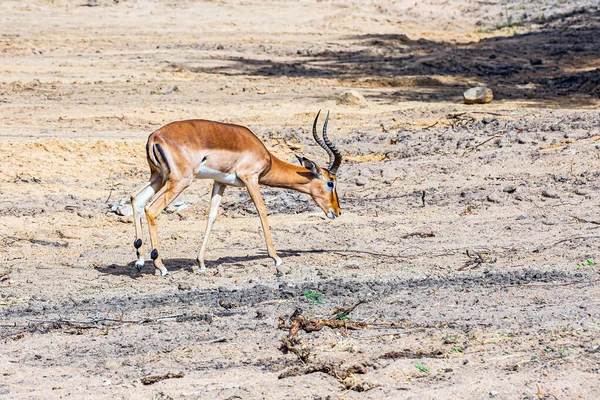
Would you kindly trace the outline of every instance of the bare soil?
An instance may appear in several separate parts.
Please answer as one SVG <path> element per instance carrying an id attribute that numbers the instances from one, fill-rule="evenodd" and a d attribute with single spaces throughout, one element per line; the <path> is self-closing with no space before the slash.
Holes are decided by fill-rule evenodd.
<path id="1" fill-rule="evenodd" d="M 598 215 L 600 127 L 600 13 L 596 2 L 400 1 L 90 1 L 42 0 L 34 2 L 2 1 L 0 13 L 0 398 L 281 399 L 423 399 L 600 399 L 600 219 Z M 149 178 L 144 146 L 148 134 L 165 123 L 186 118 L 204 118 L 247 125 L 277 156 L 292 162 L 299 153 L 324 163 L 326 154 L 311 140 L 310 127 L 318 109 L 331 110 L 329 133 L 346 158 L 338 174 L 343 217 L 330 222 L 306 196 L 277 189 L 263 188 L 276 247 L 285 264 L 277 269 L 266 255 L 257 215 L 244 190 L 229 188 L 207 252 L 207 273 L 191 272 L 205 226 L 210 182 L 197 181 L 180 197 L 191 206 L 161 215 L 159 233 L 169 277 L 155 277 L 150 261 L 140 274 L 134 269 L 133 219 L 111 213 L 111 206 Z M 342 319 L 367 325 L 366 329 L 329 328 L 296 334 L 294 343 L 306 358 L 280 348 L 290 330 L 278 328 L 280 316 L 286 325 L 297 309 L 308 320 L 333 319 L 330 309 L 366 300 Z M 490 105 L 462 105 L 462 91 L 477 84 L 491 87 L 496 97 Z M 336 104 L 336 97 L 348 88 L 360 91 L 368 101 L 361 106 Z M 313 306 L 303 293 L 322 294 Z"/>

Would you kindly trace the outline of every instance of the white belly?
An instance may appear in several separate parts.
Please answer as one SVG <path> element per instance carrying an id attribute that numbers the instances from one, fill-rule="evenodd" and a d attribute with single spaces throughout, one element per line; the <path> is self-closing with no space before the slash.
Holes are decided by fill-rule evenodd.
<path id="1" fill-rule="evenodd" d="M 196 173 L 196 177 L 200 179 L 211 179 L 217 182 L 233 186 L 241 187 L 245 186 L 243 182 L 239 179 L 235 173 L 230 173 L 230 174 L 211 169 L 203 165 L 201 165 Z"/>

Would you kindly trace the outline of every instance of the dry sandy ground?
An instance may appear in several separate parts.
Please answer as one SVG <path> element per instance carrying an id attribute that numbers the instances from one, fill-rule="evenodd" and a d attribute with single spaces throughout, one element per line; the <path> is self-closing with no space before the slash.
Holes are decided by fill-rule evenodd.
<path id="1" fill-rule="evenodd" d="M 599 175 L 600 15 L 595 2 L 401 1 L 107 1 L 2 1 L 0 9 L 0 398 L 281 399 L 483 399 L 600 399 Z M 277 270 L 265 253 L 258 219 L 244 190 L 229 188 L 207 252 L 208 270 L 204 276 L 190 272 L 205 226 L 209 182 L 197 182 L 181 196 L 192 206 L 160 216 L 160 237 L 169 277 L 155 277 L 150 262 L 140 274 L 134 269 L 133 221 L 110 212 L 113 202 L 127 196 L 149 176 L 143 148 L 148 134 L 169 121 L 198 117 L 248 125 L 278 157 L 292 161 L 296 152 L 324 162 L 326 156 L 310 139 L 310 125 L 318 109 L 332 110 L 329 133 L 346 157 L 339 173 L 343 217 L 329 222 L 307 197 L 281 190 L 263 189 L 276 246 L 285 263 Z M 308 353 L 305 362 L 279 348 L 288 331 L 277 327 L 280 315 L 286 322 L 298 308 L 311 319 L 331 318 L 329 309 L 365 299 L 347 318 L 369 324 L 368 329 L 299 331 L 297 348 Z M 463 106 L 461 91 L 477 83 L 492 86 L 497 99 L 485 106 Z M 359 107 L 336 104 L 336 96 L 350 88 L 359 90 L 369 101 Z M 142 378 L 171 373 L 170 377 L 145 386 Z M 313 307 L 303 293 L 312 290 L 322 295 Z"/>

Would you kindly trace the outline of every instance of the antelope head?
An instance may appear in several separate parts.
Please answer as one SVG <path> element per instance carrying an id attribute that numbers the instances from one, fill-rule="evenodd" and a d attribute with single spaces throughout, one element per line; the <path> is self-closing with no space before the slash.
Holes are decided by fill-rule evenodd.
<path id="1" fill-rule="evenodd" d="M 326 133 L 329 116 L 328 112 L 323 126 L 322 139 L 317 132 L 317 124 L 320 113 L 319 111 L 313 123 L 313 136 L 315 140 L 329 155 L 329 165 L 326 169 L 319 166 L 312 161 L 304 157 L 297 156 L 299 162 L 303 166 L 313 175 L 310 184 L 310 194 L 313 199 L 330 219 L 333 219 L 341 214 L 337 192 L 337 179 L 336 174 L 342 160 L 342 156 L 340 152 L 329 139 Z"/>

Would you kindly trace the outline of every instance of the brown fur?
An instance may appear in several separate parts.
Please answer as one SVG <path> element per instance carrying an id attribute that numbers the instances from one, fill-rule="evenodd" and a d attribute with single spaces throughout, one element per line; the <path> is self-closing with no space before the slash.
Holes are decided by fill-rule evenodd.
<path id="1" fill-rule="evenodd" d="M 144 208 L 148 223 L 156 273 L 165 276 L 167 271 L 162 262 L 158 239 L 157 217 L 183 190 L 189 186 L 200 170 L 203 177 L 208 176 L 204 170 L 214 174 L 209 176 L 214 180 L 210 212 L 203 244 L 197 259 L 201 271 L 204 271 L 204 254 L 209 236 L 225 186 L 230 185 L 245 186 L 259 213 L 269 256 L 279 265 L 282 261 L 276 254 L 266 216 L 266 208 L 259 189 L 259 184 L 290 189 L 310 195 L 330 218 L 340 216 L 339 202 L 336 191 L 337 177 L 307 159 L 303 159 L 304 166 L 298 166 L 282 161 L 271 154 L 260 140 L 247 127 L 204 120 L 188 120 L 170 123 L 152 133 L 149 137 L 146 149 L 151 175 L 149 182 L 132 196 L 136 234 L 136 242 L 141 241 L 141 216 L 139 210 L 149 195 L 154 194 Z M 326 185 L 328 181 L 335 182 L 333 190 Z M 141 249 L 137 248 L 139 260 Z"/>

